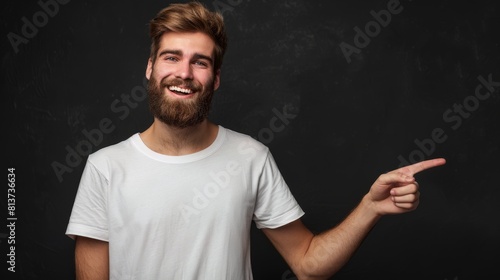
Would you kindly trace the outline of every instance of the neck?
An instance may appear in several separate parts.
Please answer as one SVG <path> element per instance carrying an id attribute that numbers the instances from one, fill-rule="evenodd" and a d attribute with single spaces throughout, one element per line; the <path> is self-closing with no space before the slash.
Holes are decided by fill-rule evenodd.
<path id="1" fill-rule="evenodd" d="M 211 145 L 217 136 L 218 130 L 218 126 L 211 122 L 206 120 L 194 126 L 185 128 L 181 128 L 170 126 L 162 122 L 155 118 L 153 124 L 146 130 L 140 134 L 142 141 L 152 150 L 162 154 L 176 156 L 191 154 L 202 150 Z"/>

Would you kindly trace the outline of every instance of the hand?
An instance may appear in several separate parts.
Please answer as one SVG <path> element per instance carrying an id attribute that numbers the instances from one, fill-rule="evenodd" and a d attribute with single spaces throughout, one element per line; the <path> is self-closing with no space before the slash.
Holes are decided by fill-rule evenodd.
<path id="1" fill-rule="evenodd" d="M 378 178 L 371 187 L 367 197 L 374 206 L 375 210 L 378 215 L 395 214 L 404 213 L 416 209 L 419 203 L 419 186 L 414 177 L 415 174 L 430 168 L 443 165 L 447 162 L 442 158 L 437 158 L 420 162 L 397 169 L 381 175 Z"/>

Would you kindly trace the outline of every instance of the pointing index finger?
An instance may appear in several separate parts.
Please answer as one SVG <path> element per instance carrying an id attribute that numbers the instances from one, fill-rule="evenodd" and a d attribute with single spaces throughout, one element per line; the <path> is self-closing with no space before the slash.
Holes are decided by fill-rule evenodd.
<path id="1" fill-rule="evenodd" d="M 428 169 L 439 166 L 444 165 L 447 161 L 443 158 L 434 158 L 436 159 L 425 160 L 402 168 L 399 170 L 410 174 L 407 174 L 412 176 L 415 174 Z"/>

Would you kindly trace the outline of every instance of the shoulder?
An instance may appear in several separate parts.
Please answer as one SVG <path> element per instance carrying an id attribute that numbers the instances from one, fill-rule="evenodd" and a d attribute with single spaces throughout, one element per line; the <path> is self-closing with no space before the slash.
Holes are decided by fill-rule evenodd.
<path id="1" fill-rule="evenodd" d="M 99 165 L 103 163 L 103 162 L 107 162 L 115 160 L 120 160 L 125 157 L 130 156 L 131 152 L 133 149 L 134 143 L 139 134 L 137 133 L 126 139 L 119 142 L 102 148 L 90 154 L 88 160 L 94 164 Z"/>
<path id="2" fill-rule="evenodd" d="M 221 147 L 220 152 L 216 154 L 226 160 L 234 160 L 246 166 L 252 166 L 256 168 L 256 170 L 262 170 L 271 157 L 269 148 L 259 141 L 246 134 L 229 129 L 225 129 L 224 142 Z"/>
<path id="3" fill-rule="evenodd" d="M 256 152 L 267 154 L 269 150 L 268 147 L 259 141 L 246 134 L 230 129 L 226 128 L 222 128 L 225 132 L 226 144 L 234 148 L 238 151 L 246 151 L 253 150 Z"/>

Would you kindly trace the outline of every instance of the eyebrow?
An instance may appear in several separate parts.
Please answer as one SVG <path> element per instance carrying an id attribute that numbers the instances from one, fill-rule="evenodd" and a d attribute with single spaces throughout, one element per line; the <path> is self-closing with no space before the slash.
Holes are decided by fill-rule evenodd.
<path id="1" fill-rule="evenodd" d="M 160 57 L 166 54 L 182 55 L 182 51 L 178 50 L 167 50 L 169 49 L 161 51 L 158 55 L 158 57 Z"/>
<path id="2" fill-rule="evenodd" d="M 158 56 L 159 57 L 161 57 L 166 54 L 171 54 L 175 55 L 182 56 L 182 51 L 180 50 L 171 50 L 168 49 L 161 51 Z M 201 59 L 208 60 L 213 66 L 213 60 L 210 56 L 202 55 L 204 54 L 195 53 L 193 57 L 193 59 Z"/>

